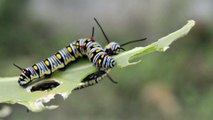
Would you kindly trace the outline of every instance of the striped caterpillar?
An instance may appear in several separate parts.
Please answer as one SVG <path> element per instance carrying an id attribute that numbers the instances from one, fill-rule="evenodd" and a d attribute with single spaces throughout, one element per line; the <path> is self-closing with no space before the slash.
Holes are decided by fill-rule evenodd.
<path id="1" fill-rule="evenodd" d="M 109 69 L 114 67 L 116 63 L 114 59 L 109 56 L 113 55 L 118 54 L 120 50 L 122 45 L 120 45 L 114 42 L 109 42 L 109 41 L 102 28 L 96 19 L 95 20 L 97 24 L 98 24 L 102 31 L 105 37 L 108 42 L 108 46 L 107 44 L 104 50 L 99 43 L 95 42 L 94 37 L 94 28 L 93 26 L 92 34 L 91 38 L 86 38 L 80 39 L 71 43 L 64 48 L 55 53 L 54 55 L 42 61 L 31 66 L 26 68 L 22 68 L 15 64 L 13 65 L 15 66 L 22 71 L 21 75 L 19 77 L 18 82 L 20 86 L 25 87 L 31 82 L 37 79 L 38 79 L 49 76 L 54 72 L 57 70 L 65 68 L 65 67 L 83 56 L 87 56 L 91 62 L 92 62 L 98 67 L 100 72 L 100 68 Z M 124 45 L 128 44 L 131 42 L 137 42 L 135 41 L 131 41 L 127 43 L 122 44 Z M 136 41 L 140 41 L 142 40 L 138 40 Z"/>
<path id="2" fill-rule="evenodd" d="M 107 76 L 108 77 L 110 78 L 112 78 L 106 75 L 108 75 L 109 71 L 110 70 L 100 70 L 100 71 L 93 73 L 85 77 L 78 86 L 73 89 L 74 90 L 79 90 L 87 87 L 92 86 L 98 83 L 102 80 L 103 80 L 103 78 Z M 114 81 L 112 79 L 109 80 Z"/>

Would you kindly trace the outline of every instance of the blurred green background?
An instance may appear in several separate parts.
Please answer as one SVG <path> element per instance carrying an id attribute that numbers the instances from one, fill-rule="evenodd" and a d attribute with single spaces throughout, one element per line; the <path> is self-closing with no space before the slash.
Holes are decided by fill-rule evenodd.
<path id="1" fill-rule="evenodd" d="M 212 0 L 192 0 L 188 1 L 182 0 L 163 0 L 159 1 L 155 0 L 95 0 L 91 1 L 81 0 L 76 1 L 72 0 L 21 0 L 17 1 L 11 0 L 0 0 L 0 50 L 1 62 L 0 77 L 18 75 L 21 73 L 11 64 L 16 63 L 23 67 L 27 67 L 49 56 L 69 43 L 79 38 L 90 37 L 92 26 L 96 26 L 95 35 L 95 39 L 104 46 L 106 43 L 102 34 L 92 18 L 96 17 L 98 19 L 110 39 L 120 43 L 145 37 L 149 38 L 146 42 L 130 45 L 125 49 L 130 49 L 136 46 L 144 46 L 178 29 L 184 25 L 188 19 L 195 19 L 196 25 L 188 35 L 180 40 L 171 45 L 171 49 L 163 53 L 156 53 L 145 56 L 140 64 L 122 69 L 113 69 L 110 74 L 119 84 L 115 85 L 106 79 L 99 84 L 95 86 L 72 93 L 68 99 L 64 101 L 62 98 L 57 96 L 54 102 L 60 105 L 59 109 L 52 110 L 48 110 L 38 113 L 27 112 L 26 108 L 20 105 L 10 105 L 13 111 L 11 115 L 1 119 L 8 120 L 71 120 L 75 119 L 80 120 L 130 120 L 138 120 L 140 119 L 147 120 L 212 120 L 213 118 L 213 56 L 212 52 L 213 44 L 213 4 Z M 9 94 L 5 90 L 5 94 Z"/>

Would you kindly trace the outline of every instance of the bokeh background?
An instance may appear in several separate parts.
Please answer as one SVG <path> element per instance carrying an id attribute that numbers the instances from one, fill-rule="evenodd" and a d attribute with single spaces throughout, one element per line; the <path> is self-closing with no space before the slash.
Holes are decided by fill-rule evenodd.
<path id="1" fill-rule="evenodd" d="M 16 63 L 21 66 L 26 67 L 31 65 L 49 56 L 69 43 L 79 38 L 90 37 L 92 26 L 96 26 L 95 35 L 96 40 L 104 46 L 106 43 L 103 36 L 92 18 L 96 17 L 102 25 L 109 38 L 120 43 L 145 37 L 149 38 L 146 42 L 130 45 L 125 49 L 130 49 L 136 46 L 144 46 L 182 27 L 190 19 L 196 20 L 196 25 L 188 35 L 180 40 L 171 45 L 171 49 L 163 53 L 154 53 L 143 57 L 143 61 L 139 64 L 122 69 L 117 68 L 111 71 L 111 76 L 120 83 L 115 85 L 106 79 L 99 84 L 95 86 L 72 93 L 68 99 L 64 101 L 60 96 L 53 102 L 60 105 L 59 109 L 52 110 L 48 110 L 38 113 L 27 112 L 26 108 L 20 105 L 10 105 L 12 112 L 8 117 L 0 119 L 9 120 L 95 120 L 140 120 L 138 119 L 148 120 L 213 120 L 213 57 L 212 51 L 213 45 L 213 4 L 212 0 L 147 0 L 59 0 L 0 0 L 0 52 L 1 62 L 0 77 L 18 75 L 21 73 L 11 64 Z M 5 94 L 9 94 L 5 90 Z"/>

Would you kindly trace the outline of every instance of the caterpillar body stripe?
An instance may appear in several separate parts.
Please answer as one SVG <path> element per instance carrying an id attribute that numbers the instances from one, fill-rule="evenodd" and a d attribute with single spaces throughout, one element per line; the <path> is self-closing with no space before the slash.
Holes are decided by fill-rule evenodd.
<path id="1" fill-rule="evenodd" d="M 50 57 L 25 69 L 20 67 L 16 65 L 15 66 L 19 68 L 22 72 L 19 78 L 18 82 L 22 87 L 26 87 L 27 84 L 36 79 L 51 75 L 54 71 L 58 70 L 63 68 L 72 62 L 77 61 L 75 60 L 83 56 L 87 56 L 91 62 L 93 62 L 97 67 L 106 69 L 114 67 L 115 65 L 116 64 L 114 59 L 107 55 L 107 54 L 104 50 L 99 43 L 95 42 L 93 39 L 87 38 L 83 38 L 85 39 L 80 39 L 69 44 L 67 47 L 60 50 L 57 53 Z"/>

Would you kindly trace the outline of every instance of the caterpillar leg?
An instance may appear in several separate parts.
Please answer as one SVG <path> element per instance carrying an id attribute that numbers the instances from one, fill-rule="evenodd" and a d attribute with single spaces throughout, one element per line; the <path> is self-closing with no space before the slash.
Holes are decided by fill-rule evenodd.
<path id="1" fill-rule="evenodd" d="M 112 83 L 117 84 L 118 82 L 112 79 L 112 78 L 107 72 L 106 75 Z"/>
<path id="2" fill-rule="evenodd" d="M 94 27 L 93 25 L 91 37 L 91 38 L 89 39 L 94 40 Z"/>
<path id="3" fill-rule="evenodd" d="M 118 82 L 112 79 L 112 77 L 106 72 L 106 77 L 108 77 L 110 81 L 111 81 L 112 83 L 117 84 Z M 101 67 L 100 67 L 100 64 L 98 64 L 98 70 L 96 74 L 97 74 L 97 76 L 101 76 L 102 74 L 101 74 Z M 106 70 L 107 71 L 107 70 Z"/>

